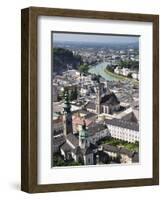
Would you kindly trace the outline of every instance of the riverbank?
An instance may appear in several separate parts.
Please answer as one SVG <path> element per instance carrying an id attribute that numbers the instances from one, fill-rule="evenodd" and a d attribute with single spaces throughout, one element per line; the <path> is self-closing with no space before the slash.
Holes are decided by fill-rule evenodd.
<path id="1" fill-rule="evenodd" d="M 127 80 L 131 81 L 135 84 L 139 84 L 139 81 L 138 81 L 134 79 L 130 78 L 117 74 L 114 73 L 108 70 L 107 68 L 107 66 L 104 70 L 107 75 L 108 73 L 108 75 L 113 77 L 119 80 L 124 81 L 122 80 Z"/>
<path id="2" fill-rule="evenodd" d="M 111 72 L 108 70 L 107 69 L 108 64 L 111 64 L 108 62 L 103 62 L 101 63 L 96 64 L 98 65 L 92 66 L 90 67 L 88 71 L 90 74 L 94 74 L 102 76 L 105 80 L 112 81 L 124 81 L 126 80 L 131 81 L 135 84 L 138 85 L 139 83 L 140 82 L 134 79 L 130 78 Z"/>
<path id="3" fill-rule="evenodd" d="M 106 67 L 104 70 L 107 75 L 108 73 L 108 75 L 113 77 L 119 80 L 127 80 L 128 78 L 114 73 L 109 71 L 109 69 L 108 71 Z"/>

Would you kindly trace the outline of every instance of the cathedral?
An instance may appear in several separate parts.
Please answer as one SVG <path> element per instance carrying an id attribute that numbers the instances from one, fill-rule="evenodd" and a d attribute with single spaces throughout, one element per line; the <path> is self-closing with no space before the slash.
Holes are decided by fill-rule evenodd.
<path id="1" fill-rule="evenodd" d="M 96 99 L 95 101 L 91 101 L 86 105 L 86 109 L 91 112 L 98 114 L 104 113 L 107 114 L 112 114 L 120 109 L 120 103 L 118 99 L 114 93 L 109 90 L 109 86 L 107 84 L 107 88 L 104 88 L 104 84 L 102 83 L 100 83 L 100 77 L 96 77 L 95 85 L 96 93 Z"/>

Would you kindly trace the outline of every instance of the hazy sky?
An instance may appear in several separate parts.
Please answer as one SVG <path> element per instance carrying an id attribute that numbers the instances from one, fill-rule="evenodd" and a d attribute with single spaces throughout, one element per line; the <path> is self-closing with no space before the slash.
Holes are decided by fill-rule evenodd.
<path id="1" fill-rule="evenodd" d="M 63 42 L 67 41 L 68 42 L 74 41 L 81 42 L 91 42 L 108 43 L 133 43 L 138 42 L 139 38 L 139 36 L 129 36 L 109 35 L 103 35 L 83 34 L 61 33 L 53 33 L 53 42 L 59 42 L 57 41 Z"/>

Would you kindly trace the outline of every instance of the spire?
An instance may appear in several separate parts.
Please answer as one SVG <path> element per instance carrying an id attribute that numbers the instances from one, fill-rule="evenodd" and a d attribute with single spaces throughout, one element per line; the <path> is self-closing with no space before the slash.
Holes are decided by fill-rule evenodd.
<path id="1" fill-rule="evenodd" d="M 68 89 L 67 89 L 65 90 L 64 91 L 64 96 L 63 94 L 64 99 L 64 103 L 63 108 L 64 112 L 63 110 L 63 123 L 64 131 L 64 135 L 67 136 L 67 134 L 72 133 L 73 133 L 72 120 L 71 105 L 69 100 L 69 96 Z"/>
<path id="2" fill-rule="evenodd" d="M 97 82 L 96 91 L 96 113 L 99 114 L 101 113 L 101 104 L 100 106 L 101 98 L 101 86 L 100 82 Z"/>
<path id="3" fill-rule="evenodd" d="M 83 122 L 82 129 L 85 130 L 86 130 L 86 121 L 84 119 Z"/>

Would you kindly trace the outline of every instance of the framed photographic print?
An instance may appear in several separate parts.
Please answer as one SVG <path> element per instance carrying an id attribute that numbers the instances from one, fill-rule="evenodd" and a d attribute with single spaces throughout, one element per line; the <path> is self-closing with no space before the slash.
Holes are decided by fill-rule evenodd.
<path id="1" fill-rule="evenodd" d="M 22 52 L 21 56 L 22 62 L 22 104 L 21 157 L 22 161 L 21 170 L 21 187 L 23 191 L 31 193 L 74 190 L 137 186 L 158 185 L 159 181 L 159 19 L 159 15 L 124 13 L 48 8 L 31 7 L 21 10 L 22 28 Z"/>

